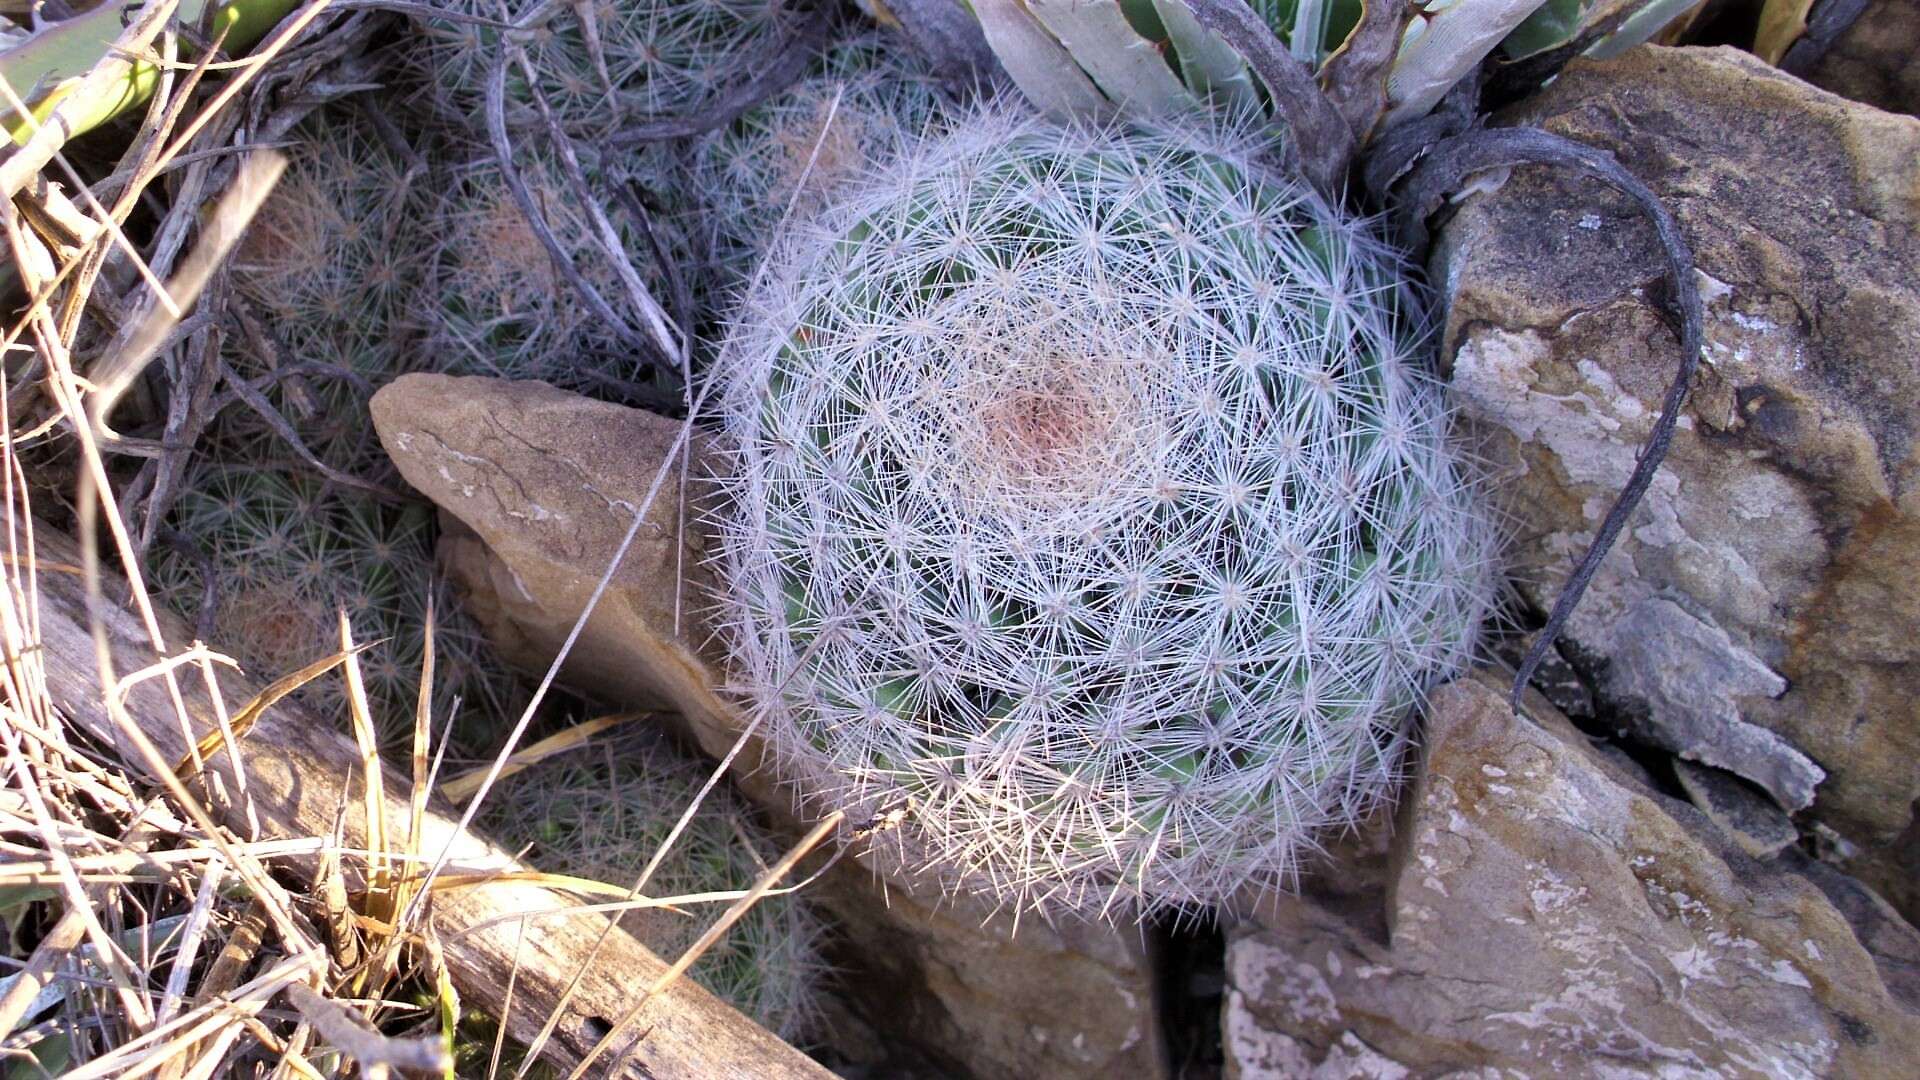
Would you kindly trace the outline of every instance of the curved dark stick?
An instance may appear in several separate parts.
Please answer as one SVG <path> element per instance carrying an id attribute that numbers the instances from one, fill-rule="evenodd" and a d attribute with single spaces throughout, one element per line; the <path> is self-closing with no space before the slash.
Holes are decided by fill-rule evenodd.
<path id="1" fill-rule="evenodd" d="M 1532 127 L 1471 130 L 1436 144 L 1409 177 L 1402 209 L 1403 229 L 1409 236 L 1424 237 L 1426 219 L 1471 173 L 1526 164 L 1550 164 L 1571 167 L 1599 179 L 1631 198 L 1656 227 L 1672 284 L 1670 300 L 1680 319 L 1681 360 L 1661 405 L 1661 413 L 1625 487 L 1610 508 L 1590 546 L 1556 600 L 1545 625 L 1521 663 L 1510 696 L 1516 710 L 1526 684 L 1565 625 L 1604 558 L 1643 497 L 1667 452 L 1703 347 L 1704 313 L 1695 278 L 1692 252 L 1677 223 L 1656 195 L 1605 152 Z"/>
<path id="2" fill-rule="evenodd" d="M 604 297 L 586 281 L 551 231 L 542 212 L 535 202 L 513 158 L 513 149 L 505 122 L 505 79 L 512 57 L 507 49 L 501 48 L 495 57 L 489 71 L 485 100 L 485 121 L 492 150 L 513 200 L 556 267 L 600 319 L 628 346 L 639 352 L 649 346 L 613 309 Z"/>
<path id="3" fill-rule="evenodd" d="M 1803 77 L 1819 62 L 1838 40 L 1865 12 L 1870 0 L 1821 0 L 1808 20 L 1804 35 L 1787 49 L 1778 66 L 1791 74 Z"/>
<path id="4" fill-rule="evenodd" d="M 1298 168 L 1319 192 L 1334 202 L 1341 202 L 1345 180 L 1358 148 L 1354 131 L 1316 81 L 1311 70 L 1284 50 L 1271 29 L 1251 10 L 1245 0 L 1183 0 L 1200 26 L 1213 32 L 1244 59 L 1271 94 L 1276 112 L 1291 134 L 1290 151 Z"/>

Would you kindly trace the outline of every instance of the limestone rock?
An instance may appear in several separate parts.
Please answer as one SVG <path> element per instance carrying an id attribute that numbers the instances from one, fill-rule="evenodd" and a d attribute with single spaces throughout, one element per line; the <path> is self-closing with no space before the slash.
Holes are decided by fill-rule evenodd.
<path id="1" fill-rule="evenodd" d="M 1834 93 L 1891 111 L 1920 115 L 1920 0 L 1872 0 L 1856 21 L 1836 39 L 1828 52 L 1805 73 L 1809 81 Z"/>
<path id="2" fill-rule="evenodd" d="M 1708 315 L 1707 356 L 1665 467 L 1587 595 L 1567 636 L 1571 655 L 1599 668 L 1602 695 L 1645 716 L 1641 737 L 1759 784 L 1791 811 L 1805 806 L 1866 852 L 1860 870 L 1914 911 L 1920 900 L 1890 855 L 1920 792 L 1920 515 L 1920 136 L 1920 122 L 1827 95 L 1736 50 L 1645 47 L 1606 62 L 1580 61 L 1502 121 L 1533 124 L 1610 151 L 1665 199 L 1695 248 Z M 1678 346 L 1655 303 L 1662 275 L 1650 228 L 1608 190 L 1560 171 L 1518 169 L 1498 191 L 1470 198 L 1444 228 L 1430 265 L 1448 303 L 1443 350 L 1462 411 L 1483 431 L 1516 520 L 1516 576 L 1534 604 L 1548 606 L 1632 467 L 1677 360 Z"/>
<path id="3" fill-rule="evenodd" d="M 1277 903 L 1231 937 L 1223 1039 L 1235 1077 L 1370 1076 L 1548 1076 L 1785 1078 L 1898 1076 L 1920 1055 L 1920 1013 L 1889 989 L 1920 936 L 1896 918 L 1877 927 L 1888 942 L 1866 948 L 1843 912 L 1808 878 L 1750 860 L 1691 807 L 1646 791 L 1588 747 L 1584 738 L 1536 694 L 1529 699 L 1530 720 L 1513 714 L 1496 679 L 1468 679 L 1443 688 L 1433 699 L 1422 768 L 1403 805 L 1386 905 L 1387 940 L 1308 899 Z"/>
<path id="4" fill-rule="evenodd" d="M 508 660 L 534 671 L 547 668 L 644 503 L 649 514 L 562 670 L 563 681 L 597 698 L 678 710 L 702 748 L 717 757 L 731 748 L 745 723 L 722 694 L 722 667 L 711 646 L 701 533 L 691 513 L 683 529 L 681 470 L 663 467 L 681 432 L 681 423 L 535 383 L 408 374 L 376 393 L 371 410 L 381 438 L 406 480 L 443 510 L 442 560 L 470 609 Z M 850 942 L 845 983 L 860 1019 L 892 1040 L 916 1039 L 915 1056 L 938 1063 L 942 1073 L 991 1080 L 1036 1077 L 1167 1076 L 1150 959 L 1138 935 L 1108 927 L 1050 927 L 1031 920 L 1021 925 L 960 901 L 931 902 L 900 881 L 881 881 L 853 860 L 842 860 L 813 894 Z M 762 770 L 759 742 L 749 739 L 734 770 L 735 781 L 776 820 L 796 829 L 791 798 Z"/>

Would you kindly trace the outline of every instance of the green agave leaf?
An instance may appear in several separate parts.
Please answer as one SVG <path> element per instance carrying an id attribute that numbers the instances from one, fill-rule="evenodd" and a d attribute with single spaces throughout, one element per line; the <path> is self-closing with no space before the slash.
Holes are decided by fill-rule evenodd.
<path id="1" fill-rule="evenodd" d="M 1038 109 L 1056 116 L 1102 116 L 1110 110 L 1109 103 L 1063 45 L 1034 16 L 1022 0 L 973 0 L 973 7 L 987 41 L 1017 87 Z"/>
<path id="2" fill-rule="evenodd" d="M 0 55 L 0 76 L 31 106 L 37 120 L 44 120 L 65 97 L 64 83 L 82 76 L 109 55 L 110 47 L 135 15 L 140 0 L 116 0 L 50 26 Z M 224 49 L 231 54 L 258 41 L 296 5 L 290 0 L 238 0 L 215 7 L 210 32 L 226 31 Z M 160 69 L 146 62 L 134 62 L 124 77 L 96 100 L 77 103 L 74 132 L 84 132 L 145 101 L 157 82 Z M 175 25 L 200 27 L 211 0 L 181 0 L 174 14 Z M 32 128 L 9 110 L 5 127 L 14 140 L 23 142 Z"/>
<path id="3" fill-rule="evenodd" d="M 128 928 L 112 936 L 117 945 L 129 954 L 138 956 L 144 947 L 157 954 L 184 928 L 188 915 L 167 917 L 146 925 Z M 68 983 L 57 979 L 41 989 L 21 1016 L 21 1024 L 26 1023 L 33 1017 L 60 1003 L 67 993 Z M 17 973 L 0 978 L 0 997 L 5 997 L 21 979 L 21 974 Z M 97 955 L 92 944 L 84 944 L 74 951 L 76 958 L 90 963 Z M 39 1075 L 30 1071 L 27 1075 Z"/>
<path id="4" fill-rule="evenodd" d="M 1159 45 L 1136 30 L 1116 0 L 1028 0 L 1027 7 L 1035 19 L 1058 41 L 1101 90 L 1131 116 L 1164 116 L 1193 108 L 1197 103 L 1162 55 Z"/>
<path id="5" fill-rule="evenodd" d="M 27 1049 L 32 1061 L 15 1058 L 5 1064 L 4 1071 L 0 1071 L 0 1080 L 41 1080 L 45 1077 L 62 1075 L 72 1063 L 72 1047 L 69 1034 L 61 1033 L 40 1040 Z"/>
<path id="6" fill-rule="evenodd" d="M 1586 55 L 1598 59 L 1607 59 L 1650 40 L 1671 22 L 1695 6 L 1697 0 L 1651 0 L 1628 18 L 1617 31 L 1593 45 L 1586 51 Z"/>
<path id="7" fill-rule="evenodd" d="M 1502 55 L 1511 60 L 1518 60 L 1557 48 L 1574 39 L 1584 23 L 1584 15 L 1593 6 L 1590 0 L 1548 0 L 1510 32 L 1501 45 Z"/>
<path id="8" fill-rule="evenodd" d="M 1540 0 L 1428 0 L 1423 14 L 1414 17 L 1388 82 L 1390 109 L 1385 123 L 1390 126 L 1424 115 L 1462 78 L 1544 2 Z"/>
<path id="9" fill-rule="evenodd" d="M 1585 36 L 1595 27 L 1623 18 L 1616 31 L 1587 49 L 1587 55 L 1604 59 L 1647 41 L 1675 19 L 1694 7 L 1697 0 L 1549 0 L 1513 30 L 1501 44 L 1502 55 L 1509 60 L 1520 60 L 1564 46 Z"/>
<path id="10" fill-rule="evenodd" d="M 1251 108 L 1259 103 L 1259 93 L 1244 60 L 1216 35 L 1200 26 L 1182 0 L 1152 0 L 1187 85 L 1195 94 L 1212 97 L 1233 108 Z"/>

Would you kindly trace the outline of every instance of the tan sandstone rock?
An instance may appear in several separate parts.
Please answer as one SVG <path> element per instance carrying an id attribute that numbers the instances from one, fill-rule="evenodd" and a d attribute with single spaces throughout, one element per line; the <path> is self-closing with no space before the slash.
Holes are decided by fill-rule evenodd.
<path id="1" fill-rule="evenodd" d="M 713 649 L 700 529 L 681 525 L 681 469 L 663 466 L 681 431 L 681 423 L 535 383 L 411 374 L 380 390 L 371 403 L 376 428 L 404 478 L 443 510 L 442 560 L 473 613 L 508 660 L 533 671 L 546 669 L 644 503 L 650 508 L 632 546 L 562 669 L 562 681 L 603 700 L 667 707 L 682 714 L 701 748 L 718 757 L 732 747 L 744 722 L 722 695 L 720 658 Z M 945 1074 L 994 1080 L 1123 1076 L 1148 1080 L 1168 1075 L 1148 951 L 1138 933 L 1107 927 L 1052 927 L 1030 920 L 1019 926 L 971 902 L 931 900 L 845 860 L 810 893 L 852 943 L 844 983 L 858 1016 L 886 1041 L 917 1040 L 913 1050 Z M 759 744 L 749 740 L 734 771 L 738 785 L 780 822 L 795 829 L 791 799 L 760 766 Z M 656 475 L 664 480 L 647 505 Z"/>
<path id="2" fill-rule="evenodd" d="M 1708 311 L 1707 355 L 1668 460 L 1569 628 L 1573 651 L 1598 667 L 1603 695 L 1646 716 L 1638 736 L 1759 784 L 1790 811 L 1804 808 L 1862 850 L 1851 866 L 1914 914 L 1918 847 L 1909 828 L 1920 782 L 1920 346 L 1920 123 L 1826 94 L 1734 50 L 1645 48 L 1607 62 L 1575 62 L 1543 93 L 1506 116 L 1609 150 L 1667 201 L 1694 247 Z M 1523 168 L 1494 193 L 1471 198 L 1444 228 L 1431 265 L 1448 305 L 1443 352 L 1461 408 L 1485 433 L 1516 523 L 1518 578 L 1535 604 L 1548 605 L 1631 469 L 1677 359 L 1677 344 L 1654 302 L 1662 281 L 1650 228 L 1606 188 L 1561 172 Z"/>
<path id="3" fill-rule="evenodd" d="M 1920 1054 L 1920 1002 L 1912 993 L 1910 959 L 1920 934 L 1876 908 L 1866 932 L 1886 939 L 1869 948 L 1840 909 L 1810 879 L 1749 858 L 1689 806 L 1647 791 L 1605 759 L 1537 694 L 1530 699 L 1531 719 L 1513 714 L 1499 680 L 1472 678 L 1445 687 L 1434 697 L 1422 767 L 1403 805 L 1385 906 L 1387 937 L 1307 899 L 1275 904 L 1231 937 L 1223 1034 L 1231 1077 L 1540 1077 L 1889 1078 L 1906 1075 Z"/>

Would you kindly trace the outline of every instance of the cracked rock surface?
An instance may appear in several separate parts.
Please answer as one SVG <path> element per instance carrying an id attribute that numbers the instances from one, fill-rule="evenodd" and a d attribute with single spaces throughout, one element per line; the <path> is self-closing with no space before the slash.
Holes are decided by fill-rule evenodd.
<path id="1" fill-rule="evenodd" d="M 1608 703 L 1639 718 L 1635 737 L 1754 782 L 1789 811 L 1806 811 L 1860 849 L 1850 867 L 1913 915 L 1920 851 L 1911 828 L 1920 772 L 1920 426 L 1920 121 L 1829 95 L 1735 50 L 1645 47 L 1608 62 L 1581 61 L 1502 122 L 1533 124 L 1611 152 L 1664 199 L 1694 247 L 1707 314 L 1707 354 L 1667 462 L 1569 627 L 1569 652 L 1590 666 Z M 1516 577 L 1533 605 L 1548 607 L 1631 468 L 1677 360 L 1677 344 L 1656 303 L 1662 275 L 1650 228 L 1607 190 L 1562 172 L 1520 169 L 1497 191 L 1469 199 L 1443 230 L 1430 266 L 1449 306 L 1442 349 L 1458 403 L 1484 438 L 1514 521 Z"/>
<path id="2" fill-rule="evenodd" d="M 1048 926 L 1030 919 L 1020 925 L 973 905 L 927 898 L 904 882 L 880 880 L 852 859 L 842 861 L 808 893 L 834 921 L 846 943 L 843 985 L 851 1007 L 835 1045 L 851 1059 L 910 1045 L 911 1069 L 892 1061 L 864 1062 L 887 1076 L 937 1075 L 994 1080 L 1125 1077 L 1152 1080 L 1168 1075 L 1150 958 L 1139 933 L 1106 926 Z M 679 436 L 682 423 L 532 382 L 417 374 L 400 377 L 374 396 L 371 411 L 382 441 L 407 482 L 442 509 L 441 558 L 462 599 L 507 660 L 530 671 L 545 671 L 600 578 Z M 635 540 L 562 670 L 562 681 L 602 701 L 675 710 L 701 748 L 717 758 L 731 748 L 744 722 L 720 692 L 725 679 L 706 619 L 709 608 L 700 529 L 681 529 L 681 471 L 672 467 L 655 495 Z M 751 739 L 732 773 L 740 789 L 790 832 L 801 832 L 789 795 L 759 768 L 759 743 Z"/>
<path id="3" fill-rule="evenodd" d="M 1833 900 L 1809 878 L 1747 857 L 1691 806 L 1652 793 L 1603 757 L 1537 694 L 1517 717 L 1497 679 L 1467 678 L 1436 693 L 1421 770 L 1403 805 L 1384 889 L 1385 931 L 1309 897 L 1269 904 L 1230 938 L 1223 1036 L 1231 1078 L 1549 1076 L 1783 1078 L 1899 1076 L 1920 1056 L 1920 1002 L 1912 994 L 1911 953 L 1920 936 L 1842 880 Z M 1862 905 L 1860 931 L 1837 904 Z"/>

